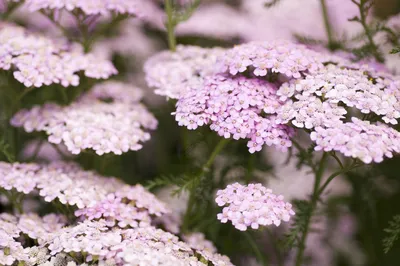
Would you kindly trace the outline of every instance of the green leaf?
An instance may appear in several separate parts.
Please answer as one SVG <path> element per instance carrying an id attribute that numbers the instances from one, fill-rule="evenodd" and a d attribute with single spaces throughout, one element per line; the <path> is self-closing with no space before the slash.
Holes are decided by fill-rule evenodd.
<path id="1" fill-rule="evenodd" d="M 383 240 L 384 252 L 387 253 L 388 253 L 400 236 L 400 215 L 395 215 L 389 223 L 389 227 L 383 230 L 387 233 L 387 235 Z"/>
<path id="2" fill-rule="evenodd" d="M 194 189 L 199 182 L 199 177 L 185 174 L 181 174 L 183 175 L 176 175 L 178 176 L 170 175 L 161 176 L 155 179 L 148 182 L 146 186 L 147 189 L 150 190 L 160 187 L 163 187 L 171 185 L 177 186 L 177 188 L 173 191 L 173 195 L 178 195 L 182 193 L 184 191 L 190 191 Z"/>
<path id="3" fill-rule="evenodd" d="M 293 202 L 293 203 L 296 214 L 293 218 L 293 222 L 288 232 L 280 242 L 281 248 L 285 250 L 289 250 L 297 245 L 298 245 L 299 235 L 305 231 L 307 227 L 307 221 L 311 213 L 311 206 L 309 201 L 303 200 L 297 200 Z"/>
<path id="4" fill-rule="evenodd" d="M 393 48 L 390 52 L 390 54 L 395 54 L 400 53 L 400 47 L 397 47 Z"/>
<path id="5" fill-rule="evenodd" d="M 180 23 L 188 20 L 192 15 L 198 7 L 200 5 L 200 1 L 202 0 L 195 0 L 187 6 L 185 6 L 184 10 L 174 10 L 174 22 L 175 26 Z"/>

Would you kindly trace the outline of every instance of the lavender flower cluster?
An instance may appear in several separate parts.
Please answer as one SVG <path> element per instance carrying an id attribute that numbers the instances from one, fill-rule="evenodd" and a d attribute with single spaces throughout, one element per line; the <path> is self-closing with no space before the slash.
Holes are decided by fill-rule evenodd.
<path id="1" fill-rule="evenodd" d="M 344 53 L 333 54 L 322 49 L 316 49 L 284 41 L 256 42 L 239 45 L 229 49 L 219 49 L 215 59 L 209 60 L 200 53 L 193 52 L 193 47 L 179 47 L 178 53 L 163 52 L 148 60 L 145 68 L 148 84 L 156 88 L 159 94 L 178 99 L 174 114 L 178 124 L 192 130 L 207 124 L 223 138 L 247 139 L 250 152 L 260 151 L 264 145 L 274 146 L 283 151 L 292 146 L 292 139 L 299 128 L 311 131 L 311 140 L 317 142 L 316 150 L 339 151 L 346 156 L 360 159 L 363 163 L 381 162 L 384 156 L 389 157 L 400 150 L 400 134 L 385 124 L 396 124 L 400 114 L 399 93 L 400 79 L 392 75 L 378 64 L 366 61 L 357 63 L 352 61 L 352 57 Z M 360 136 L 362 140 L 375 139 L 374 145 L 366 145 L 360 140 L 337 142 L 364 132 L 371 137 Z M 177 67 L 171 69 L 170 61 L 161 59 L 177 57 L 183 54 L 190 54 L 184 58 L 191 59 L 174 61 Z M 346 121 L 358 119 L 369 121 L 382 121 L 376 124 L 365 122 L 359 130 L 360 123 L 350 124 Z M 193 66 L 192 62 L 205 62 L 205 64 L 198 63 Z M 184 76 L 179 69 L 186 71 Z M 158 74 L 159 82 L 154 78 Z M 328 138 L 335 133 L 335 138 Z"/>

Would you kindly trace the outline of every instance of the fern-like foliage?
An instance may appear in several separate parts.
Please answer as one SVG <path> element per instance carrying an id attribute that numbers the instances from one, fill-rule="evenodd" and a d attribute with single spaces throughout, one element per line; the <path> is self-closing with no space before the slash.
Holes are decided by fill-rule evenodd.
<path id="1" fill-rule="evenodd" d="M 180 175 L 164 175 L 159 177 L 152 180 L 147 183 L 146 187 L 148 190 L 152 190 L 156 188 L 168 186 L 172 185 L 177 186 L 176 190 L 173 191 L 173 195 L 179 195 L 184 191 L 189 191 L 193 189 L 198 182 L 197 178 L 184 174 Z"/>
<path id="2" fill-rule="evenodd" d="M 400 215 L 395 215 L 389 223 L 389 227 L 383 230 L 387 233 L 387 235 L 383 240 L 383 245 L 385 254 L 386 253 L 388 253 L 395 243 L 400 237 Z"/>
<path id="3" fill-rule="evenodd" d="M 296 211 L 296 215 L 292 218 L 294 219 L 288 233 L 284 237 L 280 243 L 281 248 L 284 250 L 289 250 L 294 247 L 298 246 L 299 242 L 299 238 L 302 233 L 306 230 L 307 226 L 308 220 L 311 214 L 311 206 L 309 201 L 303 200 L 297 200 L 293 202 L 294 208 Z"/>
<path id="4" fill-rule="evenodd" d="M 187 21 L 192 15 L 196 9 L 197 9 L 200 4 L 201 0 L 194 0 L 194 1 L 186 5 L 185 6 L 183 9 L 178 8 L 174 8 L 172 18 L 172 23 L 173 27 L 176 27 L 179 23 Z"/>

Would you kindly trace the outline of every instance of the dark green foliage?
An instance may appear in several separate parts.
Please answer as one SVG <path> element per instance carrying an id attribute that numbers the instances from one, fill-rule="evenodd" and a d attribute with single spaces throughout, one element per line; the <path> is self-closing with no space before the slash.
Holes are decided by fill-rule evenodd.
<path id="1" fill-rule="evenodd" d="M 396 241 L 400 238 L 400 215 L 397 215 L 393 217 L 391 221 L 389 221 L 389 226 L 383 230 L 387 233 L 385 238 L 383 240 L 384 252 L 387 253 L 389 252 L 394 245 Z"/>
<path id="2" fill-rule="evenodd" d="M 390 52 L 390 54 L 395 54 L 400 53 L 400 47 L 397 47 L 393 48 Z"/>
<path id="3" fill-rule="evenodd" d="M 12 150 L 10 145 L 8 143 L 1 135 L 0 138 L 0 151 L 5 157 L 8 162 L 14 162 L 15 160 L 15 156 Z"/>
<path id="4" fill-rule="evenodd" d="M 312 209 L 310 201 L 300 200 L 296 200 L 292 202 L 295 210 L 296 214 L 292 219 L 293 219 L 291 226 L 288 232 L 284 236 L 280 243 L 281 248 L 284 250 L 289 250 L 293 248 L 298 246 L 300 237 L 302 233 L 306 230 L 307 222 L 311 214 Z"/>

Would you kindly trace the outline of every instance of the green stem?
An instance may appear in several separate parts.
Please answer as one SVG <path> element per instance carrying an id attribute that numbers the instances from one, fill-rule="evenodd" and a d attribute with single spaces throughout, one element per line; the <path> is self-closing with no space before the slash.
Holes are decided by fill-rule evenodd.
<path id="1" fill-rule="evenodd" d="M 213 151 L 205 165 L 203 166 L 202 173 L 203 174 L 209 171 L 216 157 L 221 151 L 229 141 L 229 139 L 227 139 L 223 138 L 217 145 Z"/>
<path id="2" fill-rule="evenodd" d="M 254 240 L 252 236 L 248 231 L 244 232 L 244 236 L 247 238 L 248 242 L 255 253 L 256 256 L 259 263 L 264 266 L 268 266 L 269 264 L 264 257 L 262 253 L 259 248 L 259 246 Z"/>
<path id="3" fill-rule="evenodd" d="M 276 254 L 277 265 L 279 266 L 283 266 L 284 264 L 284 259 L 279 248 L 279 244 L 276 237 L 275 236 L 270 228 L 266 227 L 266 231 L 273 247 L 274 251 Z"/>
<path id="4" fill-rule="evenodd" d="M 324 23 L 328 39 L 328 45 L 329 49 L 333 50 L 335 49 L 337 45 L 334 39 L 334 36 L 332 26 L 329 19 L 329 15 L 326 3 L 326 0 L 320 0 L 322 12 L 323 14 Z"/>
<path id="5" fill-rule="evenodd" d="M 324 153 L 319 165 L 318 171 L 316 172 L 313 193 L 311 203 L 310 211 L 307 217 L 305 230 L 300 241 L 299 248 L 296 259 L 296 266 L 301 266 L 303 261 L 305 248 L 306 246 L 305 244 L 309 230 L 312 216 L 317 206 L 318 201 L 320 197 L 333 179 L 338 176 L 346 173 L 358 167 L 363 166 L 356 161 L 355 159 L 352 163 L 338 171 L 337 171 L 330 175 L 324 183 L 320 187 L 328 154 L 329 153 Z"/>
<path id="6" fill-rule="evenodd" d="M 366 4 L 368 4 L 368 0 L 361 0 L 359 4 L 354 0 L 351 1 L 356 4 L 358 6 L 360 13 L 360 18 L 359 22 L 360 22 L 364 30 L 368 40 L 371 51 L 373 55 L 377 61 L 383 63 L 384 59 L 379 51 L 378 47 L 375 43 L 373 39 L 373 35 L 367 23 L 367 16 L 368 12 L 371 7 L 371 6 L 367 7 Z"/>
<path id="7" fill-rule="evenodd" d="M 299 244 L 299 248 L 296 257 L 296 266 L 302 266 L 304 255 L 306 245 L 305 242 L 306 242 L 310 227 L 311 220 L 314 212 L 317 206 L 319 195 L 318 193 L 320 184 L 323 176 L 328 156 L 328 153 L 324 153 L 319 163 L 318 169 L 315 173 L 315 179 L 313 191 L 312 195 L 311 200 L 310 210 L 307 216 L 305 223 L 305 228 L 303 233 Z"/>
<path id="8" fill-rule="evenodd" d="M 210 169 L 214 162 L 217 156 L 229 141 L 228 139 L 223 138 L 217 145 L 214 149 L 206 163 L 203 166 L 199 174 L 197 174 L 194 178 L 198 179 L 210 171 Z M 182 227 L 182 231 L 189 231 L 189 224 L 193 209 L 194 205 L 195 205 L 196 199 L 194 191 L 196 188 L 196 186 L 192 186 L 195 188 L 188 192 L 190 193 L 189 198 L 187 206 L 187 208 L 183 221 Z"/>
<path id="9" fill-rule="evenodd" d="M 168 38 L 169 49 L 174 52 L 176 51 L 176 45 L 175 30 L 175 26 L 173 14 L 173 7 L 172 0 L 165 0 L 165 11 L 167 15 L 167 21 L 166 23 Z"/>
<path id="10" fill-rule="evenodd" d="M 352 164 L 330 175 L 325 182 L 318 191 L 318 197 L 320 197 L 324 191 L 333 179 L 338 176 L 342 174 L 344 174 L 358 167 L 362 166 L 362 164 L 358 164 L 355 160 Z"/>
<path id="11" fill-rule="evenodd" d="M 343 163 L 341 161 L 338 157 L 335 152 L 331 152 L 331 156 L 335 159 L 340 166 L 341 169 L 345 168 L 344 167 Z"/>
<path id="12" fill-rule="evenodd" d="M 69 103 L 68 96 L 66 90 L 67 89 L 63 87 L 59 87 L 59 91 L 60 90 L 63 101 L 64 104 L 68 104 Z"/>

